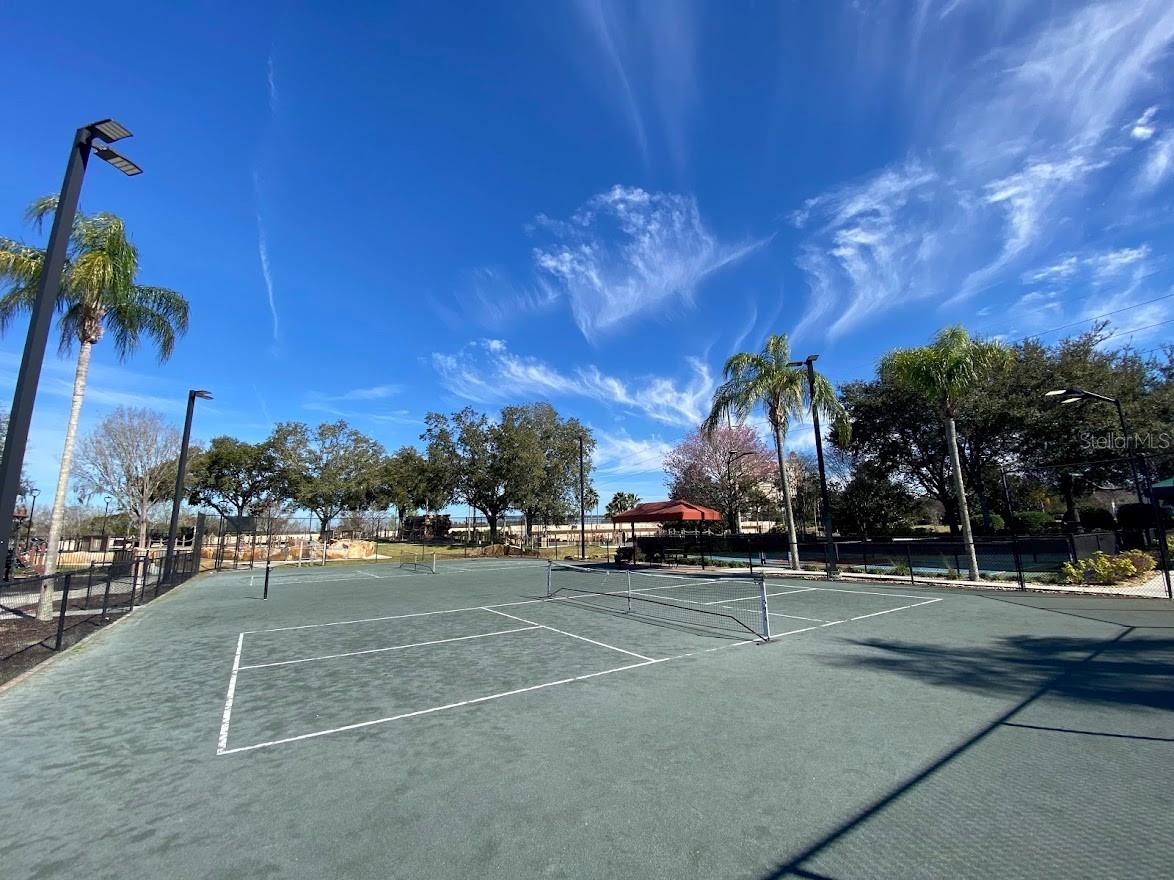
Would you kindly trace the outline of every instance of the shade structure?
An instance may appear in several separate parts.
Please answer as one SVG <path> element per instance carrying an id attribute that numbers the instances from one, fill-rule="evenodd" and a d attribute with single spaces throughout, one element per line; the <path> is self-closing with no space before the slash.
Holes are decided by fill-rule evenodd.
<path id="1" fill-rule="evenodd" d="M 640 522 L 683 522 L 688 521 L 713 522 L 722 520 L 723 516 L 719 511 L 682 500 L 644 502 L 631 509 L 611 516 L 613 522 L 635 523 Z"/>

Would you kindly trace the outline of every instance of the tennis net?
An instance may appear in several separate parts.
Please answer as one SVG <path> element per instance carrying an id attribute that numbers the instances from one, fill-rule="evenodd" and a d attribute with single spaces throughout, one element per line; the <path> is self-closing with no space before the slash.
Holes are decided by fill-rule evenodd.
<path id="1" fill-rule="evenodd" d="M 654 574 L 602 568 L 595 568 L 550 562 L 547 571 L 547 598 L 657 620 L 664 620 L 702 628 L 729 631 L 744 635 L 749 634 L 766 640 L 770 638 L 767 595 L 763 578 L 674 575 Z"/>

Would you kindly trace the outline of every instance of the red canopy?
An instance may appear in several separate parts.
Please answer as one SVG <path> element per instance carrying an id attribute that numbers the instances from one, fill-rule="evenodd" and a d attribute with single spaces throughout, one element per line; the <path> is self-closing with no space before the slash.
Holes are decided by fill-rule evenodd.
<path id="1" fill-rule="evenodd" d="M 720 521 L 723 517 L 721 513 L 713 509 L 681 500 L 642 503 L 631 509 L 612 516 L 612 522 L 669 522 L 692 521 Z"/>

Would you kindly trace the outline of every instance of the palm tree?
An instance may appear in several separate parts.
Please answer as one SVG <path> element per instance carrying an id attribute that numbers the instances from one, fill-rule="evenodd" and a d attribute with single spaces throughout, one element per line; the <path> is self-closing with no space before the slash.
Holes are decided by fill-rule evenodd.
<path id="1" fill-rule="evenodd" d="M 125 360 L 137 350 L 144 336 L 154 343 L 161 363 L 171 356 L 176 339 L 187 331 L 189 307 L 183 296 L 167 288 L 141 286 L 135 283 L 138 267 L 138 251 L 128 238 L 123 220 L 109 213 L 78 214 L 73 224 L 66 263 L 56 300 L 59 322 L 61 355 L 69 353 L 76 341 L 78 348 L 73 394 L 50 523 L 46 573 L 55 573 L 78 421 L 85 391 L 92 348 L 106 332 L 110 334 L 120 360 Z M 0 299 L 0 333 L 4 332 L 17 315 L 33 308 L 44 258 L 43 251 L 6 239 L 0 239 L 0 280 L 10 286 Z M 40 230 L 45 219 L 56 213 L 57 197 L 51 196 L 35 201 L 27 210 L 27 219 Z M 38 616 L 46 620 L 51 614 L 51 588 L 43 588 Z"/>
<path id="2" fill-rule="evenodd" d="M 880 365 L 880 373 L 894 382 L 933 401 L 944 424 L 956 499 L 967 554 L 970 580 L 980 579 L 961 467 L 955 422 L 959 400 L 988 372 L 1005 364 L 1011 356 L 1008 349 L 1000 343 L 973 339 L 962 326 L 943 328 L 929 346 L 894 350 L 883 358 Z"/>
<path id="3" fill-rule="evenodd" d="M 725 416 L 731 415 L 739 422 L 744 421 L 756 407 L 762 406 L 771 427 L 776 451 L 788 533 L 790 561 L 793 569 L 800 569 L 790 481 L 785 462 L 784 445 L 790 422 L 811 406 L 840 432 L 846 429 L 846 414 L 836 397 L 833 385 L 821 374 L 816 373 L 815 394 L 811 395 L 805 366 L 791 366 L 790 344 L 786 334 L 768 336 L 761 352 L 735 354 L 727 360 L 723 370 L 725 382 L 715 390 L 710 414 L 701 427 L 708 435 L 716 431 Z"/>

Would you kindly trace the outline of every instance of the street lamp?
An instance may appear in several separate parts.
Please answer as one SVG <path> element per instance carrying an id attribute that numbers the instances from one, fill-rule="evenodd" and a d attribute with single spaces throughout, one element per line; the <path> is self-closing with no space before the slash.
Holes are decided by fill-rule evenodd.
<path id="1" fill-rule="evenodd" d="M 189 390 L 184 428 L 178 465 L 176 482 L 170 521 L 167 546 L 164 563 L 164 581 L 170 576 L 175 547 L 180 506 L 183 497 L 188 450 L 195 403 L 196 398 L 212 400 L 212 394 L 205 390 Z"/>
<path id="2" fill-rule="evenodd" d="M 26 451 L 29 430 L 52 318 L 55 310 L 71 232 L 87 163 L 92 150 L 123 173 L 132 176 L 142 173 L 139 167 L 107 146 L 132 134 L 115 120 L 105 119 L 81 127 L 75 132 L 43 262 L 36 297 L 33 303 L 20 369 L 18 373 L 3 452 L 3 472 L 0 478 L 0 547 L 7 548 L 12 534 L 11 516 L 19 490 L 21 469 Z"/>
<path id="3" fill-rule="evenodd" d="M 1126 453 L 1135 485 L 1136 493 L 1139 505 L 1145 503 L 1136 463 L 1130 445 L 1130 433 L 1125 420 L 1122 407 L 1118 399 L 1077 388 L 1050 390 L 1043 395 L 1045 399 L 1061 398 L 1060 405 L 1069 405 L 1089 400 L 1111 403 L 1115 406 L 1125 444 Z"/>
<path id="4" fill-rule="evenodd" d="M 819 354 L 810 355 L 803 361 L 788 362 L 789 367 L 806 366 L 814 434 L 816 443 L 817 459 L 821 488 L 822 508 L 826 547 L 825 551 L 827 572 L 829 579 L 835 576 L 836 571 L 832 530 L 832 520 L 831 507 L 828 492 L 820 426 L 815 398 L 815 379 L 814 362 L 818 359 Z"/>
<path id="5" fill-rule="evenodd" d="M 29 521 L 28 525 L 25 551 L 27 555 L 31 549 L 31 541 L 35 511 L 36 500 L 41 490 L 37 488 L 32 488 L 29 493 L 32 497 L 32 503 L 30 509 Z"/>

